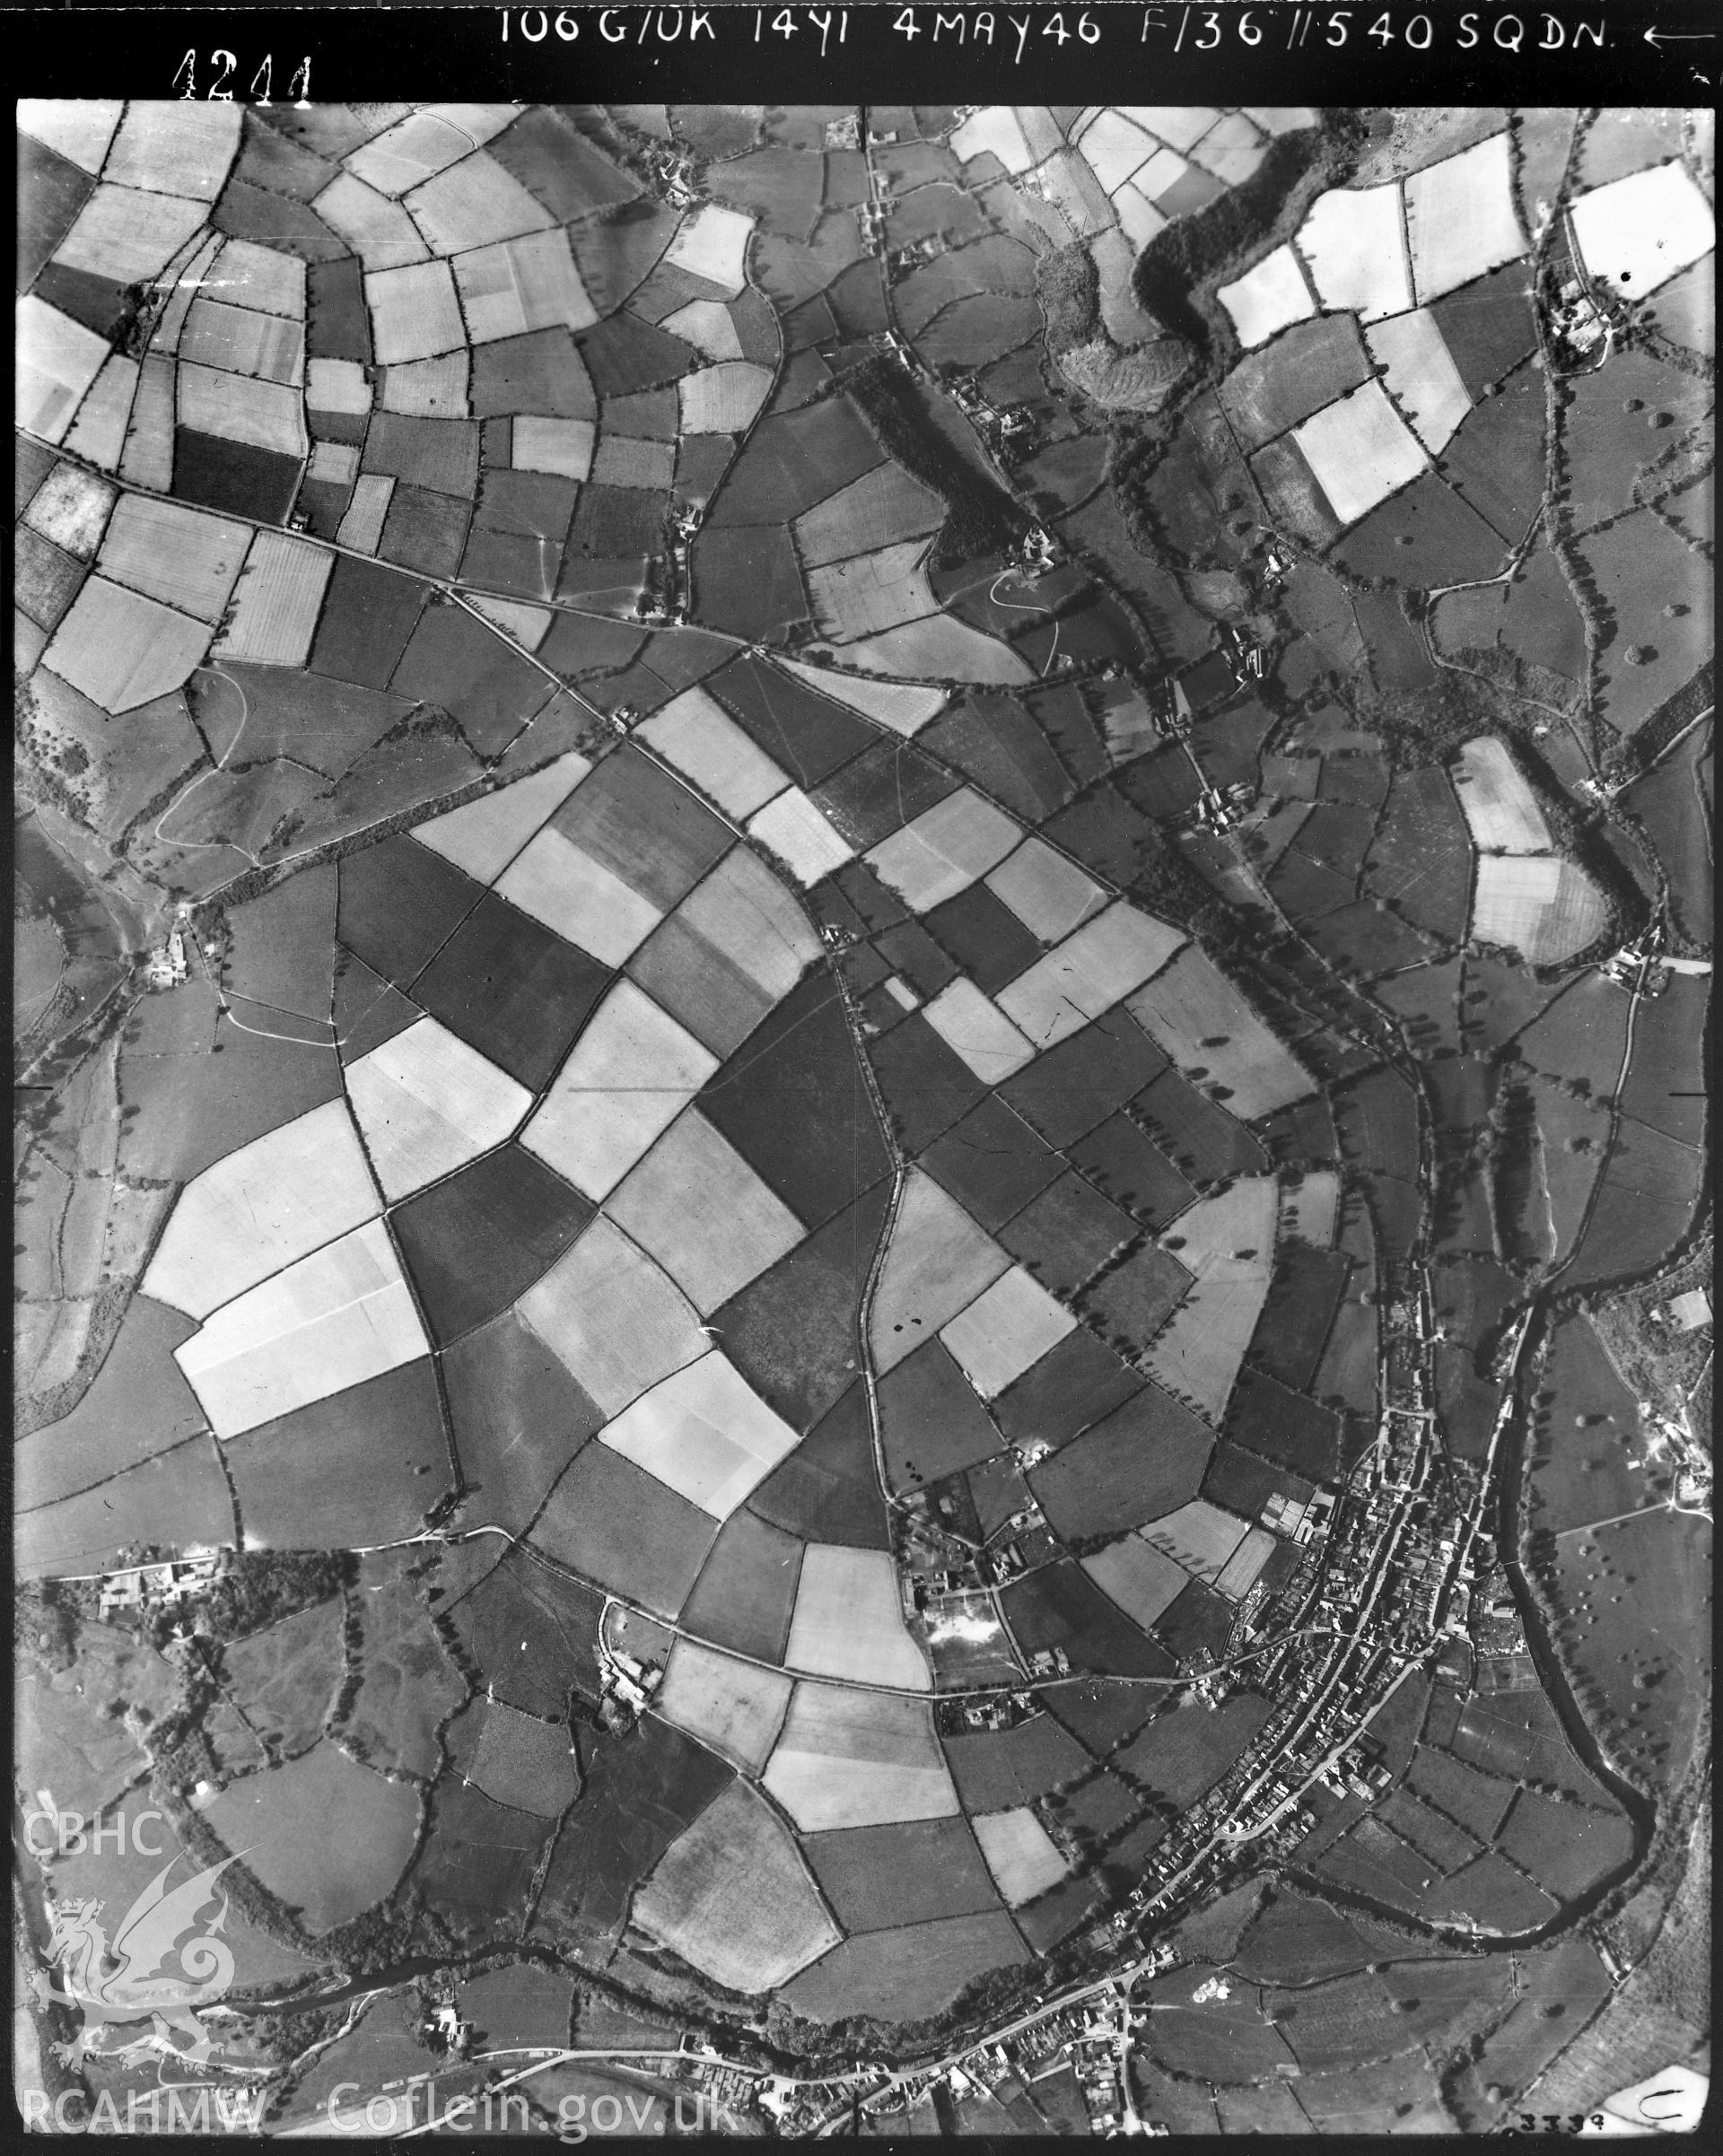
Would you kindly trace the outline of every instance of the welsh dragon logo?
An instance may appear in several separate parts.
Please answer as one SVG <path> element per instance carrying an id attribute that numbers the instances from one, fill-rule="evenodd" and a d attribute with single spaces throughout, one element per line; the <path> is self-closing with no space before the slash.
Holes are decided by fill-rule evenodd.
<path id="1" fill-rule="evenodd" d="M 48 1957 L 63 1969 L 66 1988 L 58 1989 L 40 1968 L 31 1978 L 39 2003 L 65 2004 L 80 2012 L 83 2026 L 70 2041 L 51 2046 L 57 2059 L 73 2069 L 87 2056 L 134 2062 L 151 2053 L 169 2053 L 183 2065 L 204 2066 L 215 2047 L 197 2012 L 223 1998 L 234 1979 L 234 1956 L 223 1938 L 229 1900 L 215 1882 L 235 1858 L 230 1855 L 170 1890 L 166 1883 L 179 1858 L 171 1858 L 127 1911 L 110 1944 L 100 1918 L 105 1904 L 93 1899 L 68 1899 L 52 1910 Z M 121 2033 L 148 2017 L 153 2034 L 127 2038 Z M 193 1938 L 203 1910 L 216 1900 L 220 1909 Z M 191 2039 L 188 2047 L 174 2041 L 171 2029 Z M 163 1966 L 177 1959 L 178 1974 Z"/>

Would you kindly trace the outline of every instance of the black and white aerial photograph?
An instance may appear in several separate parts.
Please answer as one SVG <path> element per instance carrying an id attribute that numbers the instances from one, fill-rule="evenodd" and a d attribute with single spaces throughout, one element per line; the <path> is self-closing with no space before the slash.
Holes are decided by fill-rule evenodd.
<path id="1" fill-rule="evenodd" d="M 378 10 L 345 61 L 339 12 L 130 15 L 123 70 L 74 72 L 108 16 L 44 15 L 65 52 L 15 107 L 13 2113 L 29 2134 L 538 2140 L 1687 2134 L 1708 2115 L 1710 1925 L 1715 42 L 1706 11 L 1608 4 L 1564 15 L 1357 11 L 1289 7 Z M 965 89 L 1071 91 L 1068 104 L 883 101 Z"/>

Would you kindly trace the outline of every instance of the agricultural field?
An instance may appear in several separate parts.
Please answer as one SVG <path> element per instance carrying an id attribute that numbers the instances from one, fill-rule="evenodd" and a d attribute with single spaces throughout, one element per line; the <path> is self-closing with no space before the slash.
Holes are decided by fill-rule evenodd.
<path id="1" fill-rule="evenodd" d="M 293 1757 L 310 1749 L 319 1737 L 345 1670 L 342 1635 L 345 1609 L 342 1600 L 333 1599 L 283 1619 L 266 1630 L 232 1643 L 223 1654 L 223 1673 L 227 1698 L 273 1755 Z"/>
<path id="2" fill-rule="evenodd" d="M 383 1768 L 432 1780 L 442 1762 L 437 1739 L 440 1724 L 461 1702 L 463 1684 L 432 1624 L 429 1610 L 415 1582 L 411 1563 L 388 1554 L 363 1560 L 362 1577 L 364 1593 L 359 1653 L 359 1684 L 337 1721 L 345 1748 L 354 1756 Z"/>
<path id="3" fill-rule="evenodd" d="M 149 1647 L 117 1634 L 96 1631 L 83 1637 L 80 1661 L 86 1672 L 84 1690 L 55 1681 L 66 1673 L 38 1656 L 22 1663 L 16 1677 L 21 1765 L 44 1776 L 44 1785 L 64 1792 L 65 1803 L 87 1811 L 102 1811 L 148 1770 L 148 1756 L 123 1718 L 127 1702 L 155 1717 L 172 1706 L 179 1689 L 172 1669 Z"/>
<path id="4" fill-rule="evenodd" d="M 1631 736 L 1696 672 L 1710 654 L 1713 628 L 1712 600 L 1704 561 L 1695 555 L 1684 533 L 1647 508 L 1622 516 L 1576 543 L 1575 554 L 1585 591 L 1611 624 L 1596 649 L 1595 678 L 1599 710 L 1618 732 Z M 1644 633 L 1637 638 L 1618 624 L 1640 623 Z"/>
<path id="5" fill-rule="evenodd" d="M 900 1928 L 858 1933 L 804 1972 L 785 1990 L 792 2009 L 822 2024 L 860 2014 L 882 2026 L 930 2021 L 980 1977 L 1025 1964 L 1030 1954 L 1003 1908 L 970 1916 L 934 1918 Z"/>
<path id="6" fill-rule="evenodd" d="M 1607 924 L 1610 911 L 1604 895 L 1582 868 L 1547 855 L 1484 856 L 1477 864 L 1472 921 L 1473 931 L 1481 942 L 1516 948 L 1533 965 L 1560 964 L 1591 945 Z"/>
<path id="7" fill-rule="evenodd" d="M 1669 880 L 1675 923 L 1684 938 L 1698 945 L 1710 945 L 1713 935 L 1712 880 L 1712 826 L 1709 809 L 1713 782 L 1710 724 L 1695 729 L 1653 772 L 1631 790 L 1627 803 L 1651 841 Z"/>
<path id="8" fill-rule="evenodd" d="M 800 1861 L 793 1840 L 774 1813 L 739 1780 L 734 1780 L 660 1863 L 634 1901 L 634 1921 L 733 1990 L 752 1994 L 777 1988 L 802 1967 L 838 1942 L 838 1937 Z"/>
<path id="9" fill-rule="evenodd" d="M 1584 1234 L 1574 1254 L 1575 1273 L 1579 1279 L 1608 1280 L 1651 1271 L 1688 1228 L 1701 1189 L 1696 1157 L 1689 1146 L 1647 1126 L 1624 1122 L 1618 1126 L 1601 1167 Z"/>
<path id="10" fill-rule="evenodd" d="M 1585 1318 L 1574 1318 L 1559 1327 L 1554 1334 L 1536 1418 L 1530 1516 L 1556 1533 L 1584 1529 L 1592 1522 L 1636 1512 L 1651 1501 L 1658 1473 L 1649 1452 L 1653 1434 L 1643 1426 L 1637 1401 L 1615 1370 L 1594 1329 Z"/>
<path id="11" fill-rule="evenodd" d="M 966 2081 L 903 2086 L 906 2125 L 1084 2133 L 1120 2095 L 1057 2016 L 969 2053 L 1045 1998 L 1169 1946 L 1123 2049 L 1141 2117 L 1181 2131 L 1459 2131 L 1522 2098 L 1602 2000 L 1578 1905 L 1666 1886 L 1645 1815 L 1682 1812 L 1707 1767 L 1709 1534 L 1695 1458 L 1710 1316 L 1642 1386 L 1611 1290 L 1699 1290 L 1708 1000 L 1710 149 L 1703 116 L 1493 108 L 329 104 L 23 102 L 16 446 L 15 1501 L 21 1817 L 162 1808 L 164 1848 L 219 1876 L 256 1982 L 330 1966 L 384 1995 L 343 2031 L 284 2014 L 272 2118 L 310 2126 L 345 2074 L 478 2087 L 423 2033 L 441 2000 L 494 2048 L 552 2046 L 715 2056 L 745 2131 L 829 2131 L 871 2067 L 962 2055 Z M 150 1879 L 102 1842 L 23 1877 L 26 1977 L 60 1973 L 68 1884 L 118 1911 Z M 535 2075 L 531 2119 L 568 2113 L 680 2118 L 633 2061 Z M 1688 967 L 1667 977 L 1596 962 L 1631 933 Z M 67 2069 L 92 2098 L 132 2084 L 94 2054 Z M 698 84 L 661 29 L 652 89 Z M 22 2057 L 66 2034 L 52 2010 L 21 2021 Z"/>
<path id="12" fill-rule="evenodd" d="M 1692 1596 L 1702 1603 L 1709 1593 L 1710 1523 L 1657 1505 L 1557 1541 L 1538 1567 L 1555 1613 L 1560 1650 L 1571 1661 L 1609 1756 L 1640 1783 L 1684 1768 L 1695 1741 L 1695 1717 L 1709 1680 L 1710 1657 L 1707 1636 L 1680 1628 L 1673 1612 Z"/>
<path id="13" fill-rule="evenodd" d="M 1446 597 L 1439 601 L 1433 617 L 1434 631 L 1445 655 L 1457 659 L 1468 649 L 1492 648 L 1572 684 L 1583 681 L 1587 668 L 1585 623 L 1560 564 L 1551 552 L 1540 548 L 1509 582 Z"/>
<path id="14" fill-rule="evenodd" d="M 414 1853 L 420 1826 L 420 1800 L 409 1786 L 358 1767 L 332 1741 L 326 1740 L 297 1759 L 239 1779 L 212 1800 L 202 1817 L 230 1848 L 237 1844 L 262 1887 L 301 1918 L 313 1935 L 329 1932 L 361 1914 L 388 1894 Z M 328 1820 L 337 1805 L 345 1826 L 338 1855 L 328 1846 Z"/>
<path id="15" fill-rule="evenodd" d="M 1451 773 L 1474 847 L 1481 851 L 1510 854 L 1538 854 L 1551 851 L 1551 834 L 1533 793 L 1506 746 L 1500 738 L 1482 737 L 1463 745 Z"/>
<path id="16" fill-rule="evenodd" d="M 635 1885 L 651 1872 L 663 1854 L 731 1782 L 733 1771 L 722 1759 L 656 1718 L 643 1729 L 641 1743 L 631 1748 L 600 1738 L 585 1753 L 582 1794 L 555 1841 L 535 1921 L 539 1933 L 552 1940 L 608 1931 L 622 1919 Z"/>

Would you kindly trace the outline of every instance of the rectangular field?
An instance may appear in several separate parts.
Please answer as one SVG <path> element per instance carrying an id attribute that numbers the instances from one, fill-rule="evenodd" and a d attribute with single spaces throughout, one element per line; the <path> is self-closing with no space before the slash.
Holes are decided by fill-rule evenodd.
<path id="1" fill-rule="evenodd" d="M 1615 1371 L 1587 1318 L 1574 1315 L 1555 1327 L 1543 1389 L 1552 1397 L 1535 1410 L 1531 1495 L 1538 1526 L 1559 1533 L 1590 1521 L 1636 1510 L 1649 1500 L 1643 1475 L 1628 1464 L 1645 1444 L 1637 1402 Z"/>
<path id="2" fill-rule="evenodd" d="M 1229 375 L 1220 392 L 1221 404 L 1246 450 L 1255 450 L 1325 405 L 1356 388 L 1369 377 L 1370 363 L 1350 314 L 1331 315 L 1291 327 Z M 1293 275 L 1302 296 L 1302 281 L 1294 266 Z M 1308 296 L 1299 312 L 1308 312 Z"/>
<path id="3" fill-rule="evenodd" d="M 180 685 L 205 655 L 212 633 L 206 624 L 93 574 L 88 579 L 59 625 L 44 656 L 46 664 L 110 715 L 121 715 Z"/>
<path id="4" fill-rule="evenodd" d="M 413 984 L 415 1000 L 450 1030 L 534 1091 L 545 1087 L 605 987 L 608 973 L 595 959 L 495 896 L 486 894 Z"/>
<path id="5" fill-rule="evenodd" d="M 1168 1554 L 1145 1541 L 1140 1534 L 1131 1533 L 1082 1560 L 1084 1571 L 1111 1601 L 1146 1631 L 1160 1618 L 1188 1584 L 1188 1576 Z"/>
<path id="6" fill-rule="evenodd" d="M 903 1195 L 887 1257 L 877 1281 L 870 1323 L 876 1362 L 881 1371 L 894 1367 L 924 1338 L 959 1313 L 1009 1267 L 1008 1257 L 928 1175 L 912 1170 Z"/>
<path id="7" fill-rule="evenodd" d="M 784 1658 L 791 1666 L 819 1675 L 890 1684 L 915 1690 L 931 1689 L 931 1679 L 921 1652 L 905 1629 L 895 1568 L 886 1553 L 814 1542 L 805 1549 Z"/>
<path id="8" fill-rule="evenodd" d="M 300 1908 L 311 1933 L 323 1933 L 351 1919 L 390 1890 L 414 1850 L 419 1833 L 421 1797 L 409 1785 L 389 1781 L 355 1764 L 328 1741 L 300 1759 L 241 1780 L 217 1796 L 204 1815 L 229 1846 L 244 1849 L 259 1881 L 291 1907 Z M 337 1811 L 345 1824 L 338 1849 L 331 1846 L 326 1822 Z"/>
<path id="9" fill-rule="evenodd" d="M 232 1542 L 234 1533 L 232 1497 L 213 1441 L 197 1436 L 128 1468 L 91 1489 L 19 1514 L 15 1545 L 20 1573 L 53 1576 L 115 1567 L 126 1545 L 120 1535 L 179 1548 L 195 1540 L 212 1547 Z"/>
<path id="10" fill-rule="evenodd" d="M 1069 1148 L 1071 1160 L 1104 1192 L 1151 1227 L 1162 1227 L 1194 1199 L 1195 1191 L 1168 1157 L 1128 1115 L 1115 1113 Z"/>
<path id="11" fill-rule="evenodd" d="M 1623 649 L 1622 629 L 1601 656 L 1600 703 L 1606 719 L 1622 732 L 1631 733 L 1693 676 L 1711 653 L 1715 607 L 1704 559 L 1649 510 L 1641 510 L 1583 539 L 1579 550 L 1605 603 L 1614 609 L 1620 622 L 1648 619 L 1657 595 L 1664 594 L 1687 609 L 1681 615 L 1659 615 L 1651 642 Z M 1681 507 L 1696 500 L 1688 494 L 1680 498 Z"/>
<path id="12" fill-rule="evenodd" d="M 945 1750 L 965 1811 L 974 1814 L 1027 1804 L 1088 1774 L 1091 1764 L 1087 1754 L 1058 1721 L 1045 1715 L 1036 1715 L 1007 1729 L 946 1738 Z"/>
<path id="13" fill-rule="evenodd" d="M 735 1990 L 757 1994 L 778 1987 L 793 1973 L 836 1944 L 839 1936 L 818 1897 L 793 1840 L 774 1813 L 743 1781 L 735 1779 L 666 1854 L 634 1904 L 634 1918 L 712 1977 Z"/>
<path id="14" fill-rule="evenodd" d="M 432 1018 L 424 1017 L 347 1067 L 348 1095 L 380 1185 L 389 1200 L 398 1200 L 502 1142 L 513 1131 L 532 1102 L 527 1089 Z"/>
<path id="15" fill-rule="evenodd" d="M 1150 1384 L 1031 1472 L 1031 1484 L 1054 1529 L 1070 1538 L 1108 1532 L 1155 1518 L 1181 1503 L 1198 1488 L 1213 1442 L 1206 1425 L 1157 1387 Z"/>
<path id="16" fill-rule="evenodd" d="M 1068 1300 L 1077 1295 L 1101 1266 L 1137 1238 L 1136 1226 L 1129 1215 L 1103 1197 L 1075 1174 L 1067 1174 L 1039 1195 L 1000 1232 L 1001 1241 L 1039 1280 Z M 1035 1357 L 1028 1356 L 1019 1366 L 1019 1371 Z"/>
<path id="17" fill-rule="evenodd" d="M 1438 455 L 1472 404 L 1433 315 L 1421 311 L 1374 326 L 1368 339 L 1371 354 L 1385 368 L 1387 388 L 1430 452 Z"/>
<path id="18" fill-rule="evenodd" d="M 1241 1178 L 1218 1197 L 1199 1201 L 1177 1218 L 1176 1232 L 1162 1240 L 1194 1278 L 1194 1285 L 1178 1313 L 1151 1347 L 1150 1361 L 1169 1388 L 1217 1415 L 1223 1407 L 1265 1297 L 1272 1264 L 1278 1209 L 1276 1186 L 1269 1177 Z"/>
<path id="19" fill-rule="evenodd" d="M 1564 1899 L 1578 1896 L 1624 1862 L 1631 1853 L 1633 1838 L 1631 1824 L 1620 1812 L 1605 1813 L 1566 1804 L 1558 1805 L 1533 1791 L 1522 1789 L 1500 1833 L 1499 1846 L 1502 1853 L 1555 1896 Z"/>
<path id="20" fill-rule="evenodd" d="M 1038 1569 L 1002 1590 L 1001 1601 L 1015 1639 L 1026 1655 L 1058 1645 L 1068 1654 L 1073 1671 L 1103 1675 L 1156 1676 L 1172 1673 L 1172 1657 L 1126 1618 L 1077 1563 L 1065 1558 Z"/>
<path id="21" fill-rule="evenodd" d="M 783 1725 L 792 1688 L 792 1680 L 751 1663 L 722 1654 L 695 1639 L 680 1638 L 675 1645 L 653 1710 L 752 1774 L 763 1770 Z"/>
<path id="22" fill-rule="evenodd" d="M 1233 985 L 1194 945 L 1184 950 L 1126 1002 L 1131 1013 L 1187 1077 L 1204 1078 L 1237 1117 L 1247 1122 L 1268 1113 L 1314 1090 L 1311 1079 Z"/>
<path id="23" fill-rule="evenodd" d="M 321 1244 L 359 1225 L 380 1209 L 345 1105 L 333 1101 L 230 1153 L 188 1183 L 144 1276 L 146 1292 L 199 1320 L 280 1268 L 306 1257 Z"/>
<path id="24" fill-rule="evenodd" d="M 1200 1499 L 1192 1499 L 1167 1515 L 1154 1520 L 1140 1531 L 1144 1540 L 1175 1559 L 1186 1573 L 1211 1584 L 1217 1578 L 1244 1539 L 1247 1523 Z"/>
<path id="25" fill-rule="evenodd" d="M 780 884 L 752 853 L 737 847 L 631 957 L 629 972 L 674 1017 L 713 1052 L 725 1056 L 739 1046 L 792 986 L 816 949 L 809 926 Z"/>
<path id="26" fill-rule="evenodd" d="M 1015 1907 L 1037 1897 L 1065 1878 L 1068 1864 L 1032 1809 L 1026 1807 L 976 1818 L 974 1829 L 993 1878 L 1008 1905 Z"/>
<path id="27" fill-rule="evenodd" d="M 887 546 L 932 534 L 944 520 L 944 505 L 897 464 L 886 464 L 853 481 L 796 519 L 794 527 L 798 552 L 809 568 L 873 548 Z"/>
<path id="28" fill-rule="evenodd" d="M 706 1350 L 708 1344 L 694 1311 L 667 1276 L 609 1223 L 600 1218 L 520 1302 L 521 1314 L 606 1414 L 617 1414 L 649 1385 Z"/>
<path id="29" fill-rule="evenodd" d="M 423 1357 L 293 1410 L 248 1432 L 228 1447 L 225 1457 L 237 1502 L 244 1507 L 248 1536 L 260 1549 L 375 1547 L 415 1533 L 448 1489 L 450 1478 L 447 1441 L 440 1428 L 434 1377 Z"/>
<path id="30" fill-rule="evenodd" d="M 601 1442 L 721 1522 L 724 1520 L 795 1445 L 798 1434 L 755 1394 L 720 1350 L 711 1349 L 662 1380 L 624 1410 L 600 1433 Z"/>
<path id="31" fill-rule="evenodd" d="M 1496 737 L 1483 736 L 1464 744 L 1453 765 L 1453 776 L 1460 804 L 1476 847 L 1512 853 L 1546 852 L 1552 843 L 1549 829 L 1530 787 L 1505 745 Z"/>
<path id="32" fill-rule="evenodd" d="M 999 1434 L 946 1346 L 935 1340 L 923 1344 L 879 1381 L 879 1422 L 888 1472 L 896 1488 L 915 1488 L 941 1479 L 999 1452 Z"/>
<path id="33" fill-rule="evenodd" d="M 1299 1392 L 1308 1387 L 1320 1357 L 1351 1269 L 1345 1254 L 1292 1242 L 1280 1251 L 1261 1319 L 1252 1342 L 1253 1357 L 1267 1373 Z M 1331 1235 L 1334 1214 L 1332 1199 L 1326 1215 Z"/>
<path id="34" fill-rule="evenodd" d="M 356 1230 L 238 1297 L 212 1317 L 176 1354 L 219 1435 L 226 1438 L 410 1360 L 426 1350 L 424 1337 L 390 1245 L 379 1223 Z"/>
<path id="35" fill-rule="evenodd" d="M 628 1593 L 665 1617 L 674 1618 L 687 1597 L 718 1530 L 711 1516 L 603 1444 L 585 1445 L 560 1479 L 532 1530 L 532 1541 L 554 1558 L 614 1591 Z"/>
<path id="36" fill-rule="evenodd" d="M 692 1107 L 685 1111 L 625 1178 L 610 1200 L 609 1213 L 675 1279 L 704 1316 L 794 1248 L 803 1234 L 801 1224 L 703 1116 Z"/>
<path id="37" fill-rule="evenodd" d="M 940 1337 L 984 1399 L 992 1400 L 1073 1329 L 1076 1320 L 1021 1267 L 1012 1267 L 941 1329 Z"/>
<path id="38" fill-rule="evenodd" d="M 1414 304 L 1403 230 L 1399 187 L 1393 183 L 1367 188 L 1331 190 L 1319 196 L 1296 235 L 1296 245 L 1309 271 L 1325 309 L 1354 309 L 1368 321 L 1403 312 Z"/>
<path id="39" fill-rule="evenodd" d="M 941 1819 L 850 1829 L 808 1837 L 806 1855 L 827 1899 L 847 1932 L 868 1933 L 977 1914 L 997 1907 L 997 1897 L 967 1824 L 960 1819 Z"/>
<path id="40" fill-rule="evenodd" d="M 718 1066 L 718 1059 L 630 982 L 623 980 L 599 1005 L 546 1099 L 527 1126 L 523 1142 L 594 1199 L 605 1197 L 642 1157 Z"/>
<path id="41" fill-rule="evenodd" d="M 998 1421 L 1008 1436 L 1018 1441 L 1043 1436 L 1056 1446 L 1140 1390 L 1143 1382 L 1120 1357 L 1084 1328 L 1078 1328 L 1005 1392 L 995 1405 Z"/>
<path id="42" fill-rule="evenodd" d="M 926 1707 L 903 1697 L 804 1681 L 796 1688 L 784 1729 L 764 1776 L 765 1785 L 805 1832 L 955 1815 L 960 1808 Z"/>
<path id="43" fill-rule="evenodd" d="M 1187 1704 L 1161 1712 L 1115 1762 L 1115 1768 L 1181 1808 L 1194 1804 L 1244 1752 L 1270 1715 L 1270 1702 L 1254 1694 L 1238 1693 L 1214 1710 Z"/>
<path id="44" fill-rule="evenodd" d="M 260 531 L 253 542 L 233 598 L 231 618 L 215 642 L 215 656 L 256 664 L 296 668 L 306 664 L 322 602 L 337 559 L 327 549 L 311 547 L 279 534 Z"/>
<path id="45" fill-rule="evenodd" d="M 101 572 L 121 584 L 214 624 L 222 615 L 244 560 L 248 536 L 246 528 L 167 501 L 124 493 L 116 504 L 97 558 Z"/>
<path id="46" fill-rule="evenodd" d="M 859 2013 L 892 2026 L 931 2017 L 945 2010 L 961 1990 L 984 1975 L 1026 1961 L 1029 1958 L 1015 1926 L 1002 1909 L 915 1924 L 853 1938 L 793 1981 L 784 1995 L 793 2010 L 823 2023 L 847 2020 Z"/>
<path id="47" fill-rule="evenodd" d="M 998 999 L 1006 1014 L 1039 1047 L 1050 1046 L 1080 1030 L 1086 1019 L 1096 1018 L 1158 971 L 1186 939 L 1183 932 L 1122 901 L 1087 921 L 1010 986 Z"/>
<path id="48" fill-rule="evenodd" d="M 1413 1790 L 1487 1846 L 1491 1843 L 1515 1793 L 1515 1783 L 1482 1773 L 1443 1751 L 1421 1743 L 1414 1757 L 1408 1782 Z"/>
<path id="49" fill-rule="evenodd" d="M 640 731 L 654 748 L 733 816 L 748 816 L 785 789 L 789 776 L 765 754 L 705 690 L 696 685 L 688 689 L 644 722 Z"/>
<path id="50" fill-rule="evenodd" d="M 1505 129 L 1451 157 L 1414 172 L 1405 182 L 1405 217 L 1419 301 L 1426 303 L 1526 253 L 1526 246 L 1515 205 L 1512 180 L 1512 144 Z"/>
<path id="51" fill-rule="evenodd" d="M 1334 513 L 1343 525 L 1352 523 L 1425 469 L 1426 460 L 1421 445 L 1404 424 L 1378 383 L 1372 380 L 1301 423 L 1292 432 Z"/>

